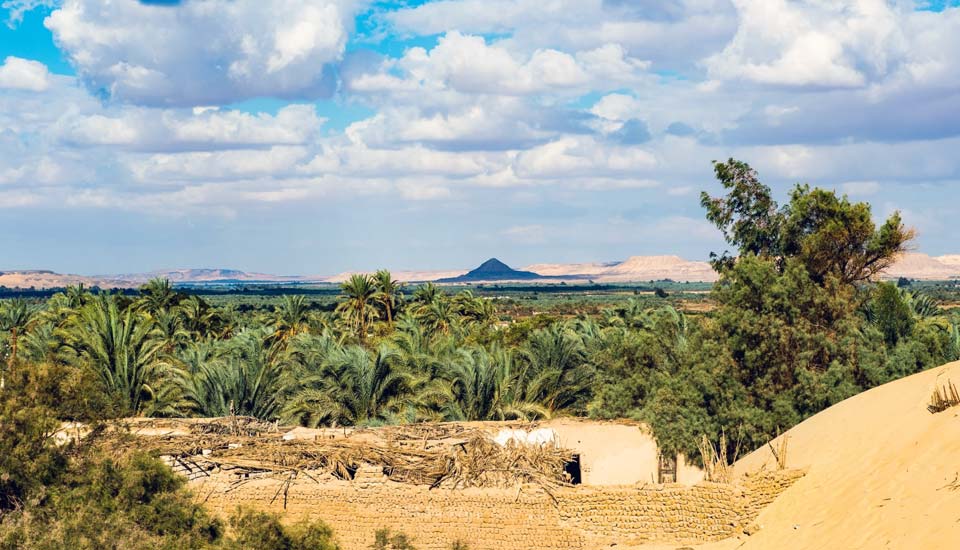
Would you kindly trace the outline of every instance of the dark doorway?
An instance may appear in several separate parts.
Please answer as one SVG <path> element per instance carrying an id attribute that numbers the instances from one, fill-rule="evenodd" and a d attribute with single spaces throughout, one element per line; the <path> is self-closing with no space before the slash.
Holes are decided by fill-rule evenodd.
<path id="1" fill-rule="evenodd" d="M 662 454 L 659 456 L 658 479 L 658 483 L 677 483 L 677 456 L 666 456 Z"/>
<path id="2" fill-rule="evenodd" d="M 582 477 L 580 459 L 580 454 L 573 454 L 571 460 L 565 463 L 564 470 L 570 483 L 574 485 L 578 485 L 582 483 Z"/>

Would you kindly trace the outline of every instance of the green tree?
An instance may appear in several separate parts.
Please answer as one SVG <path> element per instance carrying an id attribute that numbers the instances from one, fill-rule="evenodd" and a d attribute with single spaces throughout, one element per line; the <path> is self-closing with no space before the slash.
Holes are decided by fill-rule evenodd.
<path id="1" fill-rule="evenodd" d="M 319 367 L 301 380 L 301 389 L 292 396 L 285 411 L 286 416 L 304 425 L 336 424 L 341 425 L 358 425 L 383 422 L 396 417 L 409 405 L 416 405 L 417 394 L 416 377 L 398 368 L 397 363 L 397 353 L 387 345 L 380 345 L 375 352 L 359 346 L 349 346 L 333 351 Z"/>
<path id="2" fill-rule="evenodd" d="M 230 341 L 225 353 L 220 356 L 210 356 L 197 361 L 194 366 L 195 372 L 182 373 L 181 382 L 184 398 L 196 412 L 203 416 L 225 416 L 233 414 L 251 416 L 266 420 L 273 420 L 277 418 L 286 399 L 287 385 L 285 357 L 277 344 L 271 344 L 269 328 L 244 330 Z"/>
<path id="3" fill-rule="evenodd" d="M 845 284 L 869 280 L 891 265 L 913 237 L 913 231 L 905 228 L 898 213 L 893 213 L 878 229 L 873 223 L 869 203 L 852 203 L 845 197 L 838 197 L 834 192 L 798 184 L 791 193 L 789 203 L 780 209 L 773 198 L 770 188 L 760 182 L 756 172 L 745 163 L 731 159 L 726 163 L 714 162 L 716 177 L 729 194 L 722 197 L 712 197 L 705 192 L 701 193 L 701 204 L 706 210 L 707 219 L 720 229 L 728 243 L 738 248 L 739 256 L 750 255 L 773 260 L 778 269 L 784 270 L 786 258 L 794 257 L 803 262 L 811 277 L 820 284 L 832 275 Z M 714 266 L 721 273 L 731 267 L 735 260 L 727 252 L 720 256 L 712 255 Z"/>
<path id="4" fill-rule="evenodd" d="M 373 320 L 376 313 L 373 303 L 377 292 L 377 288 L 374 281 L 368 274 L 354 274 L 346 281 L 341 284 L 341 298 L 337 308 L 351 324 L 361 345 L 365 342 L 368 324 Z"/>
<path id="5" fill-rule="evenodd" d="M 140 287 L 140 295 L 136 302 L 138 309 L 154 314 L 163 310 L 169 309 L 177 305 L 183 296 L 174 290 L 169 280 L 164 278 L 155 278 Z"/>
<path id="6" fill-rule="evenodd" d="M 135 414 L 154 414 L 168 412 L 177 398 L 170 383 L 171 366 L 161 358 L 163 342 L 153 338 L 153 325 L 148 317 L 129 308 L 121 310 L 115 297 L 103 294 L 97 296 L 79 310 L 78 315 L 72 319 L 68 332 L 68 343 L 77 354 L 76 359 L 80 365 L 90 368 L 99 378 L 108 392 L 115 396 L 125 412 Z"/>
<path id="7" fill-rule="evenodd" d="M 392 326 L 397 307 L 402 297 L 402 291 L 403 285 L 397 281 L 393 279 L 391 273 L 387 270 L 379 270 L 374 274 L 373 278 L 376 289 L 375 299 L 383 309 L 386 317 L 387 323 Z"/>

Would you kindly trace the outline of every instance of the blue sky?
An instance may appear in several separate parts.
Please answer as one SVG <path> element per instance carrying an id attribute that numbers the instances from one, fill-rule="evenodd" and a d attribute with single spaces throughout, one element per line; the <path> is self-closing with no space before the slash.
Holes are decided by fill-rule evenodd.
<path id="1" fill-rule="evenodd" d="M 871 203 L 878 218 L 898 209 L 918 232 L 917 249 L 934 255 L 960 252 L 955 238 L 960 200 L 960 43 L 960 2 L 892 0 L 679 0 L 438 0 L 434 1 L 290 0 L 262 3 L 222 0 L 159 2 L 72 0 L 3 0 L 0 17 L 0 269 L 40 268 L 91 275 L 179 267 L 225 267 L 286 274 L 333 274 L 348 269 L 464 269 L 494 255 L 510 263 L 609 261 L 642 254 L 675 254 L 698 260 L 723 247 L 719 233 L 705 222 L 697 200 L 700 191 L 718 192 L 709 161 L 733 156 L 750 162 L 782 198 L 794 182 L 810 182 Z"/>

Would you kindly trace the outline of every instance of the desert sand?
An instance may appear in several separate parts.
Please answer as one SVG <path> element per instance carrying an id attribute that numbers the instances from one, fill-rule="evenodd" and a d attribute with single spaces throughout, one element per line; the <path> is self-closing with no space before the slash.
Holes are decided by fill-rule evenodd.
<path id="1" fill-rule="evenodd" d="M 818 549 L 895 549 L 960 548 L 960 417 L 960 406 L 933 415 L 926 408 L 934 388 L 950 380 L 960 385 L 960 362 L 956 362 L 872 389 L 831 407 L 788 431 L 788 467 L 807 469 L 807 473 L 759 515 L 757 533 L 697 547 L 703 550 Z M 735 466 L 738 473 L 774 467 L 773 455 L 765 447 L 741 459 Z M 660 549 L 656 546 L 643 546 L 644 550 Z"/>

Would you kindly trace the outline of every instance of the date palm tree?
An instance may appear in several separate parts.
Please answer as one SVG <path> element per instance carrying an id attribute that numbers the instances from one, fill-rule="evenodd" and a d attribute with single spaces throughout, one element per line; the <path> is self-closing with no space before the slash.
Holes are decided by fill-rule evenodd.
<path id="1" fill-rule="evenodd" d="M 225 416 L 234 414 L 254 417 L 265 420 L 275 420 L 285 399 L 284 369 L 286 365 L 278 344 L 270 344 L 272 333 L 267 329 L 248 329 L 241 332 L 231 340 L 227 351 L 223 356 L 210 355 L 190 366 L 196 371 L 182 378 L 184 398 L 195 412 L 202 416 Z"/>
<path id="2" fill-rule="evenodd" d="M 523 400 L 540 404 L 552 415 L 559 411 L 584 412 L 585 400 L 589 396 L 594 375 L 593 370 L 587 361 L 583 342 L 575 332 L 560 324 L 555 324 L 546 328 L 535 331 L 519 356 L 523 366 L 519 374 Z"/>
<path id="3" fill-rule="evenodd" d="M 415 400 L 415 378 L 396 366 L 397 352 L 385 344 L 372 351 L 360 346 L 352 345 L 335 351 L 313 374 L 302 380 L 302 389 L 293 396 L 285 411 L 287 417 L 305 425 L 361 425 L 382 422 L 400 413 Z"/>
<path id="4" fill-rule="evenodd" d="M 365 342 L 368 324 L 375 315 L 375 310 L 372 306 L 377 289 L 372 278 L 366 274 L 353 274 L 350 278 L 341 284 L 341 298 L 337 308 L 344 316 L 352 326 L 361 345 Z"/>
<path id="5" fill-rule="evenodd" d="M 161 414 L 173 407 L 177 399 L 170 381 L 172 366 L 161 359 L 163 342 L 153 338 L 153 325 L 149 317 L 130 308 L 121 311 L 115 296 L 102 294 L 95 297 L 86 305 L 81 308 L 68 329 L 68 343 L 76 354 L 75 360 L 82 366 L 92 369 L 108 392 L 116 396 L 125 412 L 135 414 Z"/>
<path id="6" fill-rule="evenodd" d="M 155 278 L 140 287 L 140 295 L 136 302 L 138 309 L 149 312 L 154 314 L 160 311 L 171 308 L 177 304 L 182 296 L 177 293 L 173 288 L 169 280 L 164 278 Z"/>
<path id="7" fill-rule="evenodd" d="M 284 295 L 280 304 L 274 312 L 275 318 L 274 324 L 275 328 L 275 336 L 278 341 L 285 342 L 297 335 L 307 331 L 309 326 L 309 305 L 306 301 L 305 297 L 301 295 Z"/>
<path id="8" fill-rule="evenodd" d="M 206 338 L 216 335 L 223 325 L 223 321 L 217 310 L 204 300 L 198 296 L 193 295 L 188 297 L 181 301 L 178 307 L 182 316 L 184 328 L 196 338 Z"/>
<path id="9" fill-rule="evenodd" d="M 388 325 L 392 325 L 395 312 L 397 308 L 398 302 L 402 297 L 402 292 L 403 284 L 393 279 L 391 273 L 387 270 L 380 270 L 375 273 L 373 277 L 377 292 L 375 298 L 383 308 L 385 312 Z"/>
<path id="10" fill-rule="evenodd" d="M 515 360 L 509 351 L 496 347 L 489 352 L 480 346 L 474 348 L 460 350 L 449 374 L 450 380 L 450 398 L 444 408 L 448 420 L 494 420 L 521 419 L 528 420 L 550 416 L 550 412 L 542 405 L 521 400 L 518 375 Z"/>
<path id="11" fill-rule="evenodd" d="M 17 356 L 19 339 L 26 330 L 28 325 L 34 316 L 35 311 L 22 299 L 16 299 L 0 303 L 0 330 L 6 333 L 8 337 L 9 354 L 7 358 L 7 369 L 12 368 L 16 361 Z"/>

